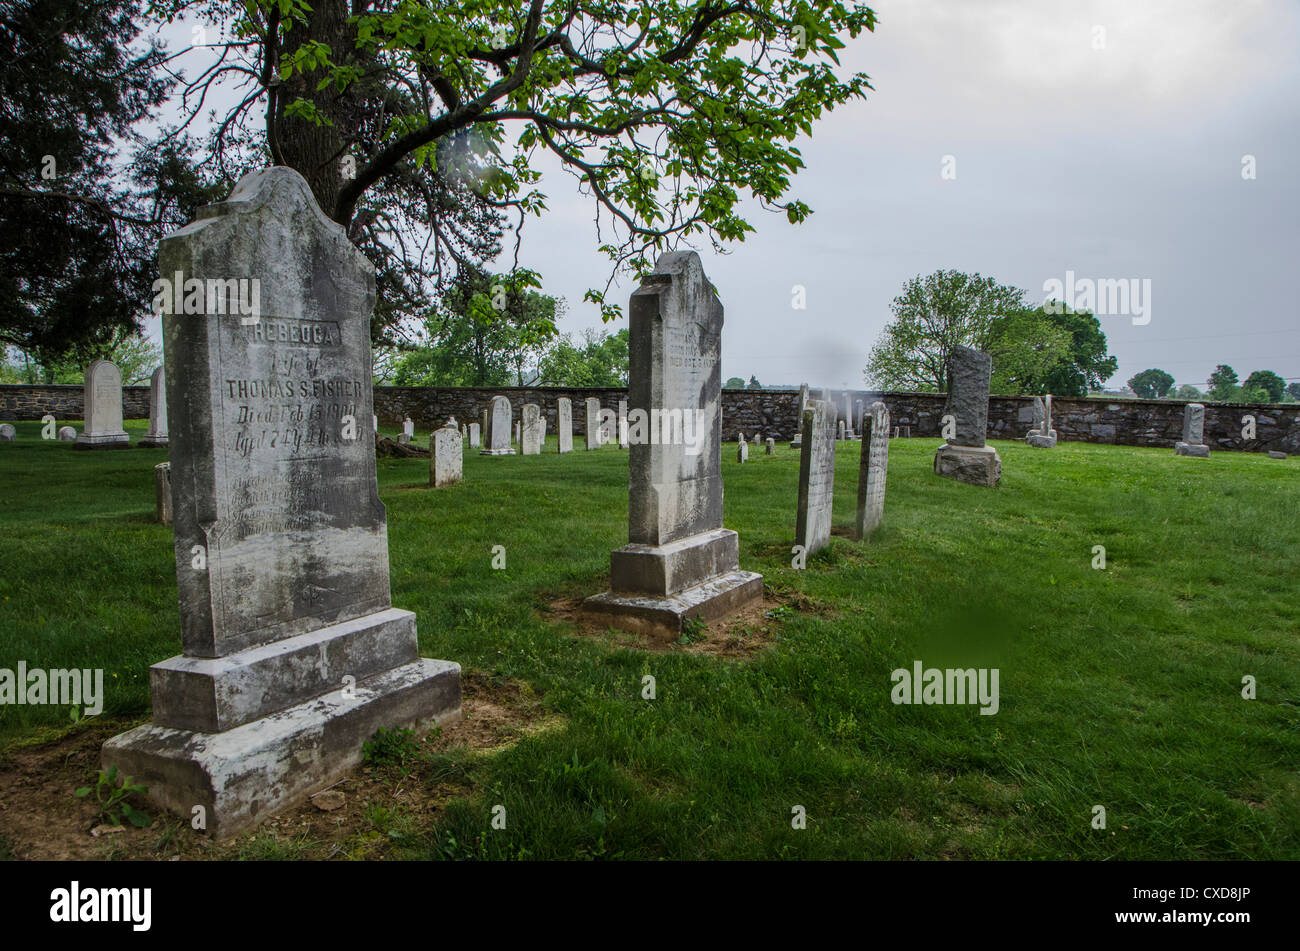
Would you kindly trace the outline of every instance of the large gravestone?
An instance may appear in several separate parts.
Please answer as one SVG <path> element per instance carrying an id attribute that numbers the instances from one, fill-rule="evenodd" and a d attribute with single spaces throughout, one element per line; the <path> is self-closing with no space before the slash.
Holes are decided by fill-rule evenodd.
<path id="1" fill-rule="evenodd" d="M 798 488 L 798 504 L 795 535 L 796 544 L 804 546 L 806 554 L 810 555 L 828 544 L 831 532 L 836 433 L 843 423 L 836 418 L 836 408 L 832 403 L 824 401 L 810 401 L 802 419 L 802 442 Z"/>
<path id="2" fill-rule="evenodd" d="M 986 446 L 986 439 L 992 359 L 989 354 L 961 346 L 952 348 L 948 366 L 949 391 L 943 415 L 955 418 L 955 433 L 935 453 L 934 470 L 936 474 L 974 485 L 995 486 L 1001 478 L 1001 461 L 996 449 Z"/>
<path id="3" fill-rule="evenodd" d="M 694 252 L 674 252 L 663 255 L 631 298 L 629 310 L 629 544 L 611 553 L 611 591 L 586 599 L 585 606 L 617 627 L 676 638 L 688 618 L 712 619 L 741 608 L 762 595 L 762 576 L 739 569 L 738 534 L 722 527 L 721 428 L 721 335 L 724 309 Z"/>
<path id="4" fill-rule="evenodd" d="M 566 397 L 558 397 L 557 402 L 557 433 L 558 453 L 568 453 L 572 451 L 572 407 L 571 400 Z"/>
<path id="5" fill-rule="evenodd" d="M 514 455 L 511 440 L 512 409 L 509 399 L 503 396 L 494 396 L 490 402 L 487 428 L 484 435 L 485 445 L 479 454 L 489 456 Z"/>
<path id="6" fill-rule="evenodd" d="M 430 455 L 430 486 L 441 487 L 462 481 L 463 465 L 463 438 L 455 428 L 444 427 L 434 431 L 431 436 Z"/>
<path id="7" fill-rule="evenodd" d="M 522 406 L 521 455 L 539 455 L 543 444 L 545 427 L 545 419 L 542 415 L 539 404 L 528 403 Z"/>
<path id="8" fill-rule="evenodd" d="M 150 419 L 147 434 L 136 444 L 141 447 L 166 447 L 168 443 L 168 430 L 164 367 L 159 367 L 152 374 L 150 384 Z"/>
<path id="9" fill-rule="evenodd" d="M 855 534 L 858 539 L 866 539 L 883 520 L 888 461 L 890 415 L 884 402 L 873 402 L 861 423 L 862 432 Z"/>
<path id="10" fill-rule="evenodd" d="M 129 437 L 123 427 L 122 386 L 121 372 L 116 365 L 106 360 L 96 360 L 89 365 L 85 373 L 84 388 L 84 429 L 75 439 L 75 447 L 79 449 L 121 449 L 129 446 Z"/>
<path id="11" fill-rule="evenodd" d="M 1188 403 L 1185 407 L 1183 437 L 1181 441 L 1176 442 L 1175 450 L 1177 455 L 1199 458 L 1208 458 L 1210 454 L 1210 448 L 1204 442 L 1204 426 L 1205 408 L 1203 404 L 1195 403 Z"/>
<path id="12" fill-rule="evenodd" d="M 1038 448 L 1054 448 L 1057 441 L 1057 433 L 1052 427 L 1051 401 L 1052 397 L 1049 393 L 1043 400 L 1035 396 L 1034 413 L 1036 427 L 1026 436 L 1026 443 L 1030 446 Z"/>
<path id="13" fill-rule="evenodd" d="M 588 451 L 600 448 L 602 442 L 601 413 L 600 401 L 596 398 L 590 397 L 585 400 L 585 446 Z"/>
<path id="14" fill-rule="evenodd" d="M 380 728 L 426 727 L 461 716 L 459 665 L 419 657 L 414 614 L 391 606 L 385 509 L 377 494 L 375 451 L 363 423 L 373 412 L 370 323 L 375 291 L 374 269 L 338 225 L 321 214 L 304 179 L 290 169 L 274 168 L 245 175 L 227 201 L 201 209 L 195 222 L 162 240 L 158 256 L 163 275 L 198 282 L 251 278 L 260 281 L 261 312 L 250 322 L 236 314 L 162 314 L 169 403 L 176 423 L 170 433 L 172 496 L 183 653 L 151 668 L 153 722 L 107 741 L 101 759 L 148 787 L 149 798 L 187 818 L 201 811 L 208 831 L 225 837 L 337 781 L 361 760 L 363 744 Z"/>

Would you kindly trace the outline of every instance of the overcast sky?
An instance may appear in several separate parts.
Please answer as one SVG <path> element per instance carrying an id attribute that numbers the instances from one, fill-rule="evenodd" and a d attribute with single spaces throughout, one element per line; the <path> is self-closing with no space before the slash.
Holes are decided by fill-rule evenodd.
<path id="1" fill-rule="evenodd" d="M 802 226 L 752 207 L 757 233 L 723 257 L 698 247 L 725 305 L 723 377 L 756 375 L 762 383 L 863 386 L 863 367 L 905 279 L 943 268 L 980 273 L 1044 299 L 1044 282 L 1076 278 L 1150 280 L 1150 320 L 1141 326 L 1125 315 L 1100 318 L 1119 366 L 1112 389 L 1146 367 L 1161 367 L 1182 383 L 1202 385 L 1217 363 L 1230 363 L 1242 377 L 1259 368 L 1300 380 L 1300 310 L 1295 284 L 1300 271 L 1300 4 L 1286 0 L 878 0 L 878 30 L 852 41 L 840 55 L 845 68 L 868 73 L 876 91 L 822 119 L 802 149 L 807 166 L 794 180 L 793 194 L 816 212 Z M 561 330 L 601 325 L 597 308 L 581 300 L 587 287 L 604 287 L 610 264 L 597 250 L 592 201 L 579 195 L 570 176 L 544 165 L 551 212 L 526 224 L 520 263 L 543 273 L 545 291 L 566 298 L 570 308 Z M 806 287 L 806 311 L 792 309 L 792 286 Z M 1243 156 L 1254 156 L 1256 178 L 1243 179 Z M 945 156 L 951 156 L 957 177 L 943 178 Z M 631 287 L 625 283 L 614 292 L 624 305 Z"/>

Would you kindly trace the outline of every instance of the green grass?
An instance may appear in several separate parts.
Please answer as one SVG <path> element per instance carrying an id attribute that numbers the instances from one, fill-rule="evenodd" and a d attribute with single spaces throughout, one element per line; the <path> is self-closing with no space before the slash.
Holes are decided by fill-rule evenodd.
<path id="1" fill-rule="evenodd" d="M 995 491 L 939 479 L 930 471 L 934 440 L 893 441 L 884 526 L 868 545 L 838 537 L 801 572 L 790 568 L 798 456 L 783 444 L 738 466 L 733 445 L 723 448 L 727 526 L 740 532 L 742 567 L 762 572 L 770 592 L 804 599 L 782 614 L 776 643 L 743 661 L 688 652 L 648 653 L 577 636 L 540 610 L 549 600 L 604 590 L 610 550 L 626 541 L 626 454 L 614 448 L 562 456 L 487 458 L 467 452 L 464 484 L 430 491 L 425 460 L 380 460 L 379 489 L 388 508 L 393 603 L 417 613 L 422 652 L 502 677 L 525 679 L 564 723 L 489 756 L 444 755 L 445 767 L 472 784 L 433 825 L 401 828 L 404 855 L 462 857 L 1300 859 L 1300 460 L 1221 452 L 1206 460 L 1177 458 L 1172 451 L 1064 443 L 1049 452 L 1001 442 L 1004 478 Z M 141 716 L 148 712 L 148 666 L 180 651 L 171 531 L 153 523 L 153 467 L 166 451 L 81 452 L 39 440 L 39 423 L 22 423 L 18 443 L 0 446 L 0 479 L 7 490 L 0 516 L 0 666 L 104 667 L 108 715 Z M 975 706 L 894 706 L 889 672 L 917 660 L 929 667 L 998 667 L 1001 711 L 982 717 Z M 68 720 L 66 709 L 0 707 L 0 738 L 13 743 Z M 842 444 L 837 459 L 836 523 L 848 524 L 854 507 L 858 444 Z M 641 677 L 656 677 L 658 699 L 641 700 Z M 489 828 L 495 804 L 507 807 L 507 830 Z M 1243 675 L 1257 678 L 1258 700 L 1241 698 Z M 493 545 L 506 547 L 507 570 L 491 570 Z M 807 829 L 790 828 L 795 804 L 807 808 Z M 1096 804 L 1106 806 L 1107 830 L 1090 828 Z M 1106 546 L 1107 570 L 1092 569 L 1094 545 Z"/>

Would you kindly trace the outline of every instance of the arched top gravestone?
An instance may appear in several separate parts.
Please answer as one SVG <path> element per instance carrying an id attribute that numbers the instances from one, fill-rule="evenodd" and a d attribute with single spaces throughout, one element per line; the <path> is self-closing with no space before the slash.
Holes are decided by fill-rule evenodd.
<path id="1" fill-rule="evenodd" d="M 129 444 L 129 437 L 123 429 L 122 380 L 120 369 L 113 363 L 106 360 L 95 360 L 86 368 L 84 380 L 84 414 L 85 426 L 83 432 L 76 437 L 76 448 L 120 448 Z"/>
<path id="2" fill-rule="evenodd" d="M 388 607 L 390 602 L 385 511 L 377 493 L 372 440 L 357 438 L 362 422 L 373 415 L 369 316 L 375 299 L 374 267 L 320 211 L 305 181 L 293 170 L 276 167 L 245 176 L 227 201 L 202 208 L 196 221 L 162 240 L 159 252 L 160 272 L 174 282 L 258 281 L 260 315 L 163 313 L 167 400 L 178 418 L 170 433 L 175 535 L 185 653 L 213 657 Z M 195 545 L 206 547 L 207 572 L 189 570 Z M 344 432 L 350 418 L 352 439 Z"/>
<path id="3" fill-rule="evenodd" d="M 377 729 L 419 726 L 460 717 L 459 665 L 419 657 L 414 614 L 391 607 L 385 509 L 378 498 L 374 439 L 363 423 L 373 417 L 370 316 L 375 296 L 374 269 L 337 224 L 322 215 L 305 181 L 291 169 L 273 168 L 245 175 L 227 201 L 203 208 L 196 221 L 162 240 L 159 258 L 167 404 L 171 408 L 170 469 L 183 653 L 151 668 L 153 722 L 107 741 L 102 759 L 146 784 L 150 798 L 183 816 L 202 805 L 209 831 L 224 837 L 334 782 L 360 760 L 363 744 Z M 234 293 L 257 304 L 252 313 L 227 305 Z"/>

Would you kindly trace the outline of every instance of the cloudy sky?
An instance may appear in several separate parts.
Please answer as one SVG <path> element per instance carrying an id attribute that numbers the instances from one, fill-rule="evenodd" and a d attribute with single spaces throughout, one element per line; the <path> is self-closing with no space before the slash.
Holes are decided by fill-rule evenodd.
<path id="1" fill-rule="evenodd" d="M 698 248 L 726 306 L 723 376 L 756 376 L 763 383 L 863 386 L 863 367 L 905 279 L 943 268 L 980 273 L 1044 299 L 1046 282 L 1067 279 L 1150 281 L 1149 319 L 1124 315 L 1101 317 L 1120 369 L 1108 385 L 1117 387 L 1141 369 L 1160 366 L 1182 383 L 1203 384 L 1216 363 L 1230 363 L 1242 377 L 1259 368 L 1300 380 L 1300 307 L 1294 285 L 1300 266 L 1300 4 L 1285 0 L 877 0 L 878 27 L 840 53 L 845 68 L 869 74 L 875 93 L 824 118 L 802 150 L 808 167 L 794 180 L 794 194 L 816 211 L 802 226 L 752 207 L 757 233 L 725 255 Z M 568 300 L 564 331 L 601 325 L 598 310 L 581 299 L 587 287 L 603 287 L 611 265 L 597 249 L 592 204 L 558 168 L 543 165 L 551 212 L 526 224 L 520 263 L 542 272 L 546 291 Z M 792 309 L 793 286 L 806 288 L 806 310 Z M 624 304 L 631 287 L 625 283 L 613 292 Z M 1242 177 L 1246 161 L 1253 162 L 1255 178 Z"/>
<path id="2" fill-rule="evenodd" d="M 842 62 L 870 75 L 875 93 L 824 118 L 803 150 L 808 167 L 795 179 L 795 193 L 816 211 L 802 226 L 754 208 L 757 233 L 725 257 L 700 248 L 726 306 L 723 374 L 774 383 L 860 385 L 867 352 L 890 317 L 890 304 L 907 278 L 942 268 L 979 272 L 1043 298 L 1045 281 L 1067 277 L 1151 280 L 1150 321 L 1138 327 L 1128 315 L 1101 318 L 1119 366 L 1112 388 L 1148 366 L 1164 368 L 1180 383 L 1202 384 L 1217 363 L 1227 362 L 1244 377 L 1257 368 L 1300 379 L 1300 310 L 1294 285 L 1300 270 L 1300 6 L 1289 0 L 1067 0 L 878 0 L 878 30 L 849 43 Z M 543 272 L 548 291 L 568 298 L 570 328 L 599 325 L 599 314 L 581 299 L 586 287 L 603 284 L 609 265 L 595 249 L 591 204 L 576 194 L 569 178 L 556 172 L 546 178 L 553 214 L 525 226 L 522 262 Z M 791 287 L 807 287 L 807 311 L 792 310 Z M 1242 179 L 1244 155 L 1255 156 L 1256 179 Z M 955 159 L 956 179 L 942 178 L 944 155 Z M 1104 27 L 1104 49 L 1093 49 L 1097 26 Z"/>

